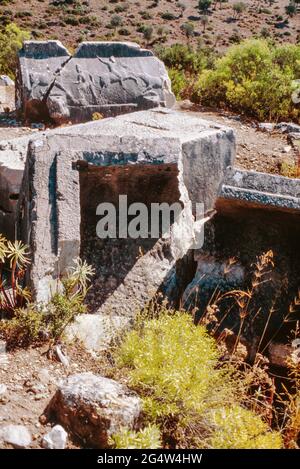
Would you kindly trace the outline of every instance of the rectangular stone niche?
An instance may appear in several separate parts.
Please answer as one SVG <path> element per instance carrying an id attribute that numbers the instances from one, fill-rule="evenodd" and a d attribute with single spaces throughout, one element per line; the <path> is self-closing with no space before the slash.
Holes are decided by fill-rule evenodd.
<path id="1" fill-rule="evenodd" d="M 158 109 L 61 129 L 30 142 L 19 206 L 19 231 L 31 248 L 32 260 L 28 281 L 37 300 L 46 300 L 56 286 L 61 275 L 72 265 L 74 258 L 80 255 L 95 266 L 97 274 L 89 297 L 95 311 L 131 316 L 162 288 L 171 296 L 177 292 L 176 263 L 183 258 L 193 245 L 201 230 L 201 221 L 195 223 L 193 208 L 197 202 L 203 204 L 204 212 L 213 208 L 227 167 L 232 164 L 235 150 L 234 137 L 232 130 L 177 112 Z M 167 235 L 162 235 L 157 239 L 100 239 L 95 236 L 95 228 L 97 223 L 96 208 L 100 202 L 110 202 L 117 206 L 119 195 L 126 195 L 129 203 L 142 202 L 148 207 L 153 203 L 166 202 L 170 204 L 177 201 L 181 203 L 182 209 Z"/>
<path id="2" fill-rule="evenodd" d="M 151 238 L 151 204 L 160 203 L 166 203 L 171 206 L 174 202 L 180 202 L 180 195 L 178 185 L 178 169 L 176 164 L 127 165 L 105 167 L 88 164 L 79 166 L 81 224 L 80 233 L 80 257 L 85 260 L 97 270 L 88 297 L 91 312 L 97 310 L 125 280 L 135 267 L 135 278 L 143 279 L 143 275 L 138 275 L 137 259 L 155 250 L 155 245 L 162 234 L 162 220 L 160 215 L 158 229 L 159 237 Z M 143 227 L 138 226 L 139 231 L 143 230 L 142 237 L 134 239 L 119 236 L 126 236 L 128 223 L 134 219 L 134 215 L 127 215 L 127 224 L 124 219 L 125 212 L 120 213 L 123 204 L 129 207 L 138 202 L 142 203 L 147 210 L 148 216 Z M 97 223 L 102 218 L 95 213 L 99 204 L 112 204 L 116 214 L 116 237 L 103 239 L 98 236 L 96 232 Z M 138 285 L 136 281 L 135 287 L 147 289 L 147 285 Z M 168 247 L 165 243 L 163 255 L 167 256 Z M 174 223 L 173 213 L 170 213 L 170 223 Z"/>

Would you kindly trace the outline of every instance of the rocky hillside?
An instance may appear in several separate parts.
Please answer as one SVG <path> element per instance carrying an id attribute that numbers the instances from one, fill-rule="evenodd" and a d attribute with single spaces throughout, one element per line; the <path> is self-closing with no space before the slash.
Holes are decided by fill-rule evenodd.
<path id="1" fill-rule="evenodd" d="M 0 21 L 3 26 L 12 20 L 23 28 L 32 31 L 33 37 L 38 39 L 53 38 L 62 40 L 66 45 L 73 47 L 82 40 L 97 40 L 102 39 L 133 40 L 145 45 L 154 46 L 161 43 L 170 44 L 177 42 L 189 42 L 196 43 L 200 38 L 205 44 L 216 46 L 221 49 L 244 38 L 255 35 L 272 38 L 279 43 L 299 41 L 300 31 L 300 12 L 287 14 L 286 10 L 289 0 L 245 0 L 241 2 L 233 0 L 213 2 L 207 11 L 198 10 L 198 0 L 183 0 L 179 1 L 165 0 L 50 0 L 0 0 Z"/>

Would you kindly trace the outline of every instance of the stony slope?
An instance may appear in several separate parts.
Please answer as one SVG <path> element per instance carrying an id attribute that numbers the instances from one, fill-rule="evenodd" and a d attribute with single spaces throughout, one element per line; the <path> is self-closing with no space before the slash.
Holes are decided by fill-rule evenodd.
<path id="1" fill-rule="evenodd" d="M 66 45 L 73 47 L 82 40 L 97 40 L 102 39 L 133 40 L 152 47 L 160 43 L 170 44 L 176 42 L 186 42 L 187 38 L 180 27 L 188 21 L 194 25 L 195 35 L 190 41 L 194 43 L 200 38 L 207 44 L 223 49 L 238 39 L 248 37 L 263 32 L 281 43 L 286 42 L 295 43 L 300 34 L 300 13 L 289 19 L 284 11 L 289 0 L 244 0 L 248 10 L 235 19 L 232 6 L 238 0 L 229 0 L 224 3 L 215 3 L 208 15 L 208 24 L 202 25 L 197 7 L 198 0 L 183 0 L 179 1 L 167 0 L 54 0 L 0 0 L 0 24 L 4 24 L 10 21 L 14 21 L 25 29 L 32 31 L 35 38 L 54 38 L 62 40 Z M 153 28 L 151 37 L 146 41 L 141 31 L 145 25 Z M 112 26 L 111 22 L 113 15 L 118 15 L 120 25 Z"/>

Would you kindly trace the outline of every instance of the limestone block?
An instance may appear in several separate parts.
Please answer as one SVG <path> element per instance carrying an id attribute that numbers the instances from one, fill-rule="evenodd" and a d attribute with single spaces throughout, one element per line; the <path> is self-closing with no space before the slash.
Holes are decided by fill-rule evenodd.
<path id="1" fill-rule="evenodd" d="M 100 448 L 107 448 L 109 445 L 109 437 L 123 428 L 134 429 L 141 411 L 141 401 L 137 395 L 125 386 L 113 380 L 88 372 L 78 374 L 69 376 L 59 387 L 52 399 L 48 407 L 47 412 L 50 418 L 54 418 L 78 437 L 82 438 L 86 444 Z"/>
<path id="2" fill-rule="evenodd" d="M 195 220 L 195 203 L 203 204 L 203 214 L 213 209 L 227 167 L 233 163 L 235 146 L 233 130 L 182 113 L 164 109 L 139 112 L 59 129 L 44 134 L 30 142 L 19 209 L 22 214 L 21 231 L 25 236 L 24 242 L 30 245 L 32 256 L 32 263 L 29 274 L 30 284 L 37 299 L 45 301 L 57 283 L 57 278 L 71 266 L 74 258 L 80 254 L 97 269 L 97 275 L 93 283 L 93 293 L 98 301 L 93 312 L 133 317 L 159 290 L 166 291 L 172 282 L 172 288 L 176 293 L 176 265 L 201 238 L 205 219 Z M 138 201 L 150 207 L 152 202 L 180 203 L 182 209 L 169 231 L 154 239 L 96 239 L 96 208 L 99 202 L 117 203 L 120 194 L 127 195 L 130 203 Z"/>
<path id="3" fill-rule="evenodd" d="M 26 41 L 19 55 L 19 69 L 17 77 L 17 106 L 23 113 L 26 119 L 33 120 L 38 119 L 51 120 L 58 125 L 64 122 L 84 122 L 92 119 L 95 112 L 105 117 L 161 106 L 172 107 L 175 101 L 168 75 L 164 65 L 150 50 L 141 49 L 136 43 L 122 42 L 84 42 L 80 44 L 72 57 L 59 41 Z"/>

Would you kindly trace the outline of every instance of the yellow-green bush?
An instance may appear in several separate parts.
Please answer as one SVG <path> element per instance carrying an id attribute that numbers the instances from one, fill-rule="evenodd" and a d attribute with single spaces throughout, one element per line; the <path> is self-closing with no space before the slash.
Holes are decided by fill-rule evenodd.
<path id="1" fill-rule="evenodd" d="M 169 75 L 172 83 L 172 89 L 177 99 L 181 99 L 190 98 L 197 76 L 201 71 L 212 66 L 214 62 L 216 54 L 212 48 L 206 47 L 200 45 L 195 49 L 188 45 L 180 44 L 174 44 L 169 47 L 161 47 L 156 48 L 156 52 L 159 57 L 165 64 L 168 68 Z"/>
<path id="2" fill-rule="evenodd" d="M 211 48 L 199 45 L 197 48 L 193 49 L 191 46 L 182 44 L 174 44 L 169 47 L 161 47 L 156 48 L 156 52 L 159 57 L 165 64 L 169 68 L 180 70 L 190 73 L 198 73 L 206 68 L 210 68 L 214 62 L 216 53 Z"/>
<path id="3" fill-rule="evenodd" d="M 17 61 L 17 54 L 19 49 L 21 49 L 23 41 L 30 39 L 30 33 L 21 29 L 14 23 L 9 23 L 0 33 L 0 73 L 8 75 L 14 79 Z"/>
<path id="4" fill-rule="evenodd" d="M 195 86 L 194 97 L 199 102 L 206 105 L 213 105 L 224 106 L 241 113 L 250 115 L 261 120 L 300 119 L 300 110 L 292 100 L 292 94 L 294 90 L 293 80 L 300 78 L 300 45 L 271 46 L 267 41 L 250 39 L 231 47 L 227 52 L 225 56 L 217 60 L 213 70 L 206 70 L 200 73 L 198 81 Z"/>
<path id="5" fill-rule="evenodd" d="M 186 85 L 186 75 L 183 70 L 179 70 L 175 68 L 170 68 L 168 71 L 169 75 L 172 85 L 172 90 L 178 100 L 182 99 Z"/>
<path id="6" fill-rule="evenodd" d="M 191 317 L 185 313 L 176 313 L 172 315 L 164 314 L 158 318 L 138 323 L 138 327 L 127 334 L 116 353 L 116 363 L 126 374 L 130 385 L 143 397 L 145 422 L 160 426 L 164 442 L 170 445 L 189 448 L 196 447 L 211 447 L 226 448 L 232 446 L 232 427 L 237 429 L 234 447 L 241 448 L 257 446 L 275 448 L 281 447 L 281 437 L 276 433 L 272 433 L 260 417 L 241 407 L 239 400 L 243 397 L 238 395 L 240 387 L 236 383 L 236 377 L 228 366 L 220 366 L 218 350 L 214 339 L 209 336 L 203 326 L 195 326 Z M 228 428 L 224 416 L 228 415 Z"/>
<path id="7" fill-rule="evenodd" d="M 190 317 L 186 314 L 178 314 L 174 316 L 166 316 L 146 322 L 141 330 L 135 330 L 129 333 L 118 351 L 118 364 L 129 368 L 130 384 L 146 391 L 151 387 L 153 399 L 157 398 L 160 403 L 170 405 L 175 413 L 178 407 L 192 408 L 200 412 L 215 397 L 210 393 L 213 388 L 219 391 L 223 390 L 224 372 L 215 368 L 219 356 L 214 339 L 208 336 L 203 327 L 195 327 Z"/>
<path id="8" fill-rule="evenodd" d="M 129 431 L 128 429 L 124 429 L 117 434 L 112 435 L 112 445 L 117 449 L 156 449 L 161 447 L 161 442 L 160 429 L 155 425 L 150 424 L 146 427 L 140 431 Z"/>
<path id="9" fill-rule="evenodd" d="M 261 420 L 261 418 L 248 410 L 236 405 L 235 406 L 219 409 L 213 413 L 212 420 L 216 426 L 216 430 L 213 434 L 210 440 L 211 447 L 217 449 L 270 449 L 268 448 L 279 449 L 282 447 L 282 440 L 279 432 L 271 432 L 267 424 Z"/>

